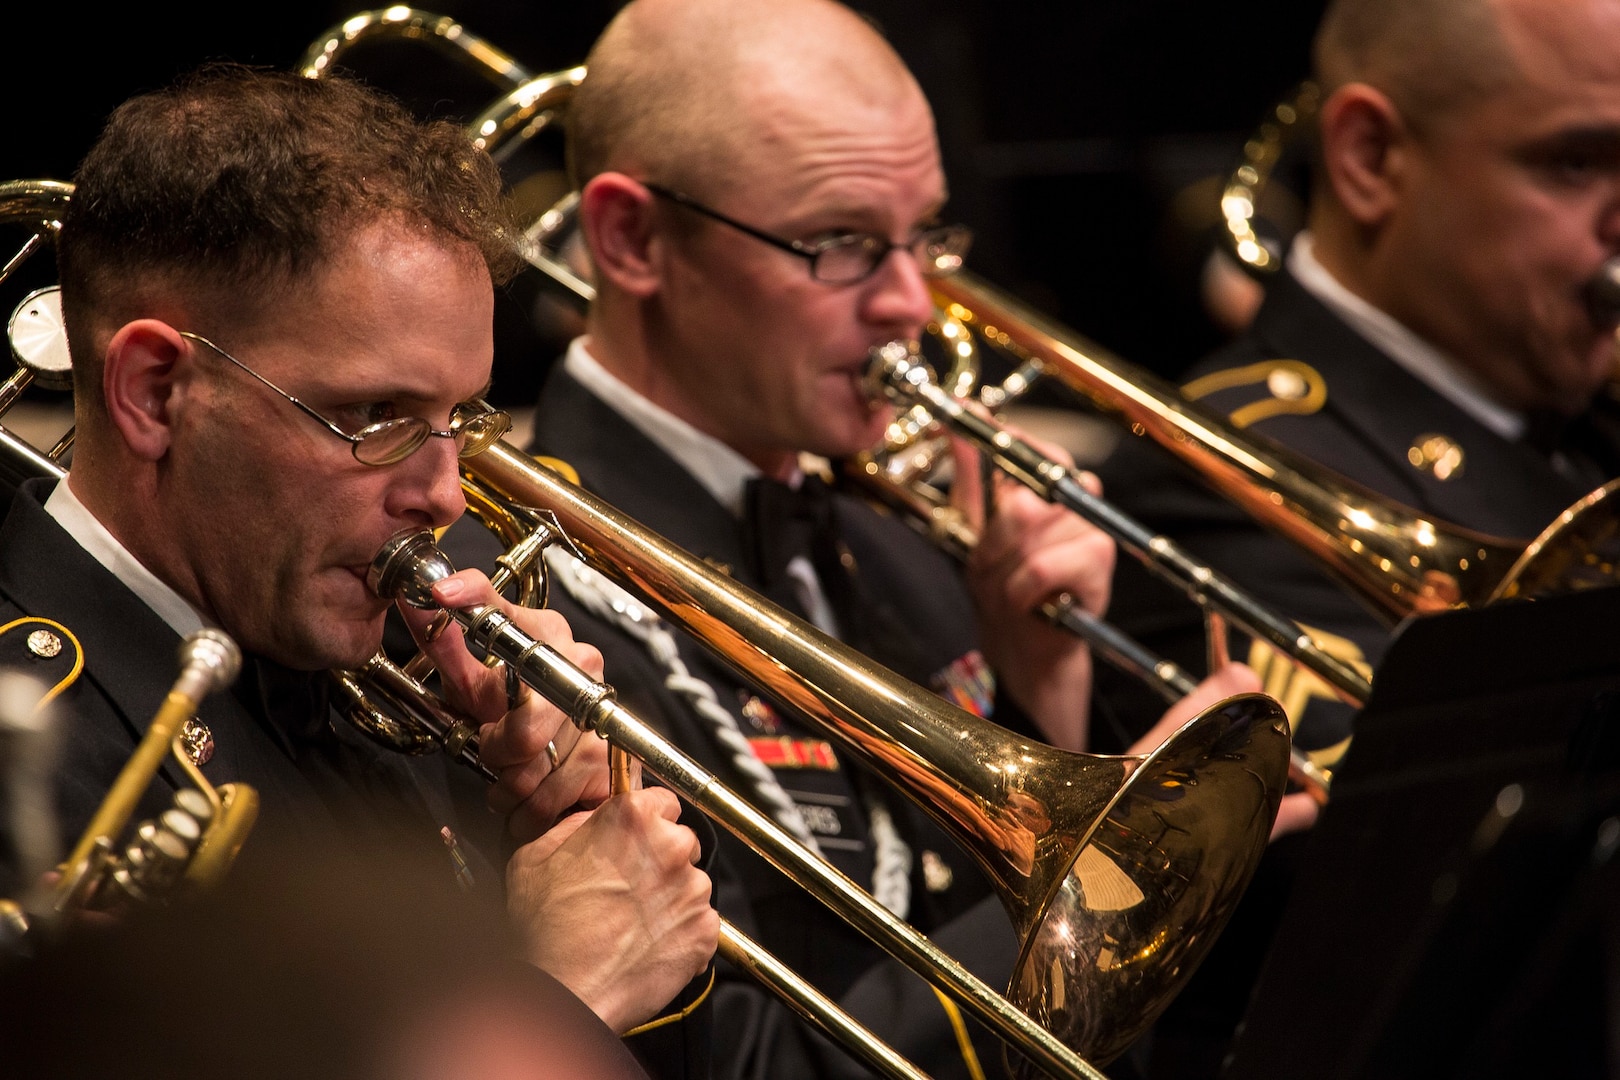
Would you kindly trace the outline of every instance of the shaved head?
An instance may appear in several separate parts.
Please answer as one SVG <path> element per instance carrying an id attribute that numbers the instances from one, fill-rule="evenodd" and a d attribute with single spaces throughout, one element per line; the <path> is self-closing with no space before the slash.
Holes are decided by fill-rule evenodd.
<path id="1" fill-rule="evenodd" d="M 1514 78 L 1512 59 L 1502 37 L 1497 0 L 1333 0 L 1323 17 L 1313 48 L 1316 77 L 1326 96 L 1345 84 L 1356 82 L 1371 84 L 1389 96 L 1409 123 L 1425 128 L 1460 106 L 1497 92 Z"/>
<path id="2" fill-rule="evenodd" d="M 588 74 L 569 108 L 569 165 L 576 188 L 604 171 L 616 171 L 713 196 L 747 175 L 740 167 L 767 152 L 780 109 L 815 109 L 822 101 L 837 100 L 840 108 L 888 109 L 924 101 L 922 92 L 900 58 L 870 23 L 844 5 L 828 0 L 636 0 L 625 7 L 602 34 L 586 60 Z"/>

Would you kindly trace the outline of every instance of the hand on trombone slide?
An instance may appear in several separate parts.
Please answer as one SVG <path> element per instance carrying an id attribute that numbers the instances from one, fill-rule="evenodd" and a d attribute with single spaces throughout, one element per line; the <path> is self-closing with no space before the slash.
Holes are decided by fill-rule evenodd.
<path id="1" fill-rule="evenodd" d="M 1237 694 L 1263 691 L 1262 681 L 1248 665 L 1224 659 L 1192 691 L 1169 706 L 1158 722 L 1127 749 L 1130 754 L 1148 754 L 1188 721 L 1216 702 Z M 1304 790 L 1283 795 L 1270 835 L 1271 840 L 1309 828 L 1316 823 L 1321 805 L 1317 798 Z M 1223 645 L 1210 651 L 1224 658 L 1225 650 Z M 1215 626 L 1211 630 L 1224 638 L 1224 626 Z"/>
<path id="2" fill-rule="evenodd" d="M 439 673 L 445 698 L 451 706 L 483 722 L 478 734 L 478 756 L 498 777 L 487 795 L 490 808 L 506 817 L 509 834 L 524 843 L 547 831 L 571 810 L 594 808 L 610 796 L 608 748 L 603 739 L 581 732 L 564 713 L 521 684 L 510 685 L 502 667 L 491 668 L 468 652 L 459 626 L 448 622 L 434 640 L 427 640 L 434 615 L 402 604 L 399 608 L 414 636 Z M 493 604 L 529 633 L 552 647 L 595 679 L 603 678 L 603 656 L 594 646 L 575 641 L 565 618 L 551 610 L 522 607 L 499 595 L 484 573 L 466 569 L 434 584 L 434 599 L 448 608 Z"/>
<path id="3" fill-rule="evenodd" d="M 951 504 L 979 536 L 966 564 L 968 586 L 976 608 L 987 660 L 1013 699 L 1030 715 L 1051 745 L 1080 753 L 1087 749 L 1092 670 L 1092 653 L 1083 640 L 1059 629 L 1037 611 L 1052 596 L 1065 595 L 1099 618 L 1107 609 L 1116 553 L 1115 540 L 1082 517 L 1047 501 L 998 472 L 986 477 L 980 454 L 965 441 L 952 436 Z M 1044 449 L 1070 464 L 1070 457 L 1058 447 L 1042 444 Z"/>
<path id="4" fill-rule="evenodd" d="M 508 831 L 522 843 L 506 865 L 507 908 L 523 939 L 525 957 L 563 983 L 620 1034 L 651 1017 L 707 966 L 717 947 L 720 918 L 711 905 L 712 882 L 698 866 L 702 848 L 695 831 L 679 823 L 680 801 L 665 788 L 640 788 L 640 765 L 631 758 L 621 775 L 627 789 L 614 793 L 608 742 L 577 727 L 565 713 L 519 682 L 514 694 L 502 667 L 488 667 L 467 649 L 462 629 L 452 621 L 430 636 L 433 614 L 402 604 L 400 608 L 419 645 L 436 666 L 448 704 L 480 720 L 479 758 L 498 775 L 488 795 L 491 808 L 508 816 Z M 603 676 L 603 657 L 595 647 L 575 641 L 566 620 L 554 611 L 522 607 L 501 597 L 484 574 L 467 569 L 434 583 L 433 600 L 448 609 L 494 605 L 528 635 L 544 643 L 597 681 Z"/>
<path id="5" fill-rule="evenodd" d="M 988 661 L 1006 683 L 1009 693 L 1031 716 L 1051 744 L 1081 753 L 1088 750 L 1088 711 L 1092 682 L 1092 651 L 1086 640 L 1038 613 L 1053 596 L 1062 596 L 1098 620 L 1106 613 L 1117 548 L 1111 536 L 1076 513 L 1043 498 L 1002 471 L 985 467 L 983 456 L 967 441 L 952 435 L 952 505 L 978 533 L 978 542 L 968 559 L 968 580 L 980 618 Z M 1230 659 L 1225 645 L 1225 621 L 1215 617 L 1210 623 L 1210 675 L 1171 705 L 1156 724 L 1127 750 L 1132 754 L 1147 754 L 1202 710 L 1230 696 L 1264 689 L 1255 671 Z M 1303 792 L 1285 795 L 1271 831 L 1272 839 L 1313 826 L 1321 808 L 1319 797 Z M 1074 464 L 1066 450 L 1003 425 L 1067 468 Z M 1100 480 L 1087 471 L 1076 476 L 1093 496 L 1102 496 Z"/>

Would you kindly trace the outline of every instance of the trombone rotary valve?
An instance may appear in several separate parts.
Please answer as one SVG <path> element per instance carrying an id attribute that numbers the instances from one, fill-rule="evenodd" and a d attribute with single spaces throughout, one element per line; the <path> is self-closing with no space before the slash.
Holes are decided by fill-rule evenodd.
<path id="1" fill-rule="evenodd" d="M 432 597 L 432 585 L 456 572 L 454 565 L 438 547 L 430 530 L 398 533 L 382 546 L 368 570 L 367 583 L 382 599 L 399 599 L 412 606 L 427 610 L 441 610 L 462 627 L 468 639 L 523 674 L 523 679 L 555 704 L 587 730 L 599 730 L 598 716 L 601 706 L 614 697 L 610 686 L 592 679 L 545 644 L 531 637 L 494 605 L 477 605 L 465 608 L 444 608 Z"/>

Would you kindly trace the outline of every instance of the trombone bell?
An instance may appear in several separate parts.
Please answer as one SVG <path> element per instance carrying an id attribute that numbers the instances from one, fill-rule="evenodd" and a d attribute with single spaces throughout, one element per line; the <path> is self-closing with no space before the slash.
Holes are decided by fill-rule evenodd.
<path id="1" fill-rule="evenodd" d="M 1129 1046 L 1180 990 L 1228 918 L 1264 850 L 1286 780 L 1291 736 L 1280 705 L 1262 694 L 1238 695 L 1196 716 L 1148 757 L 1075 754 L 1025 739 L 929 694 L 758 596 L 502 441 L 463 461 L 464 484 L 482 488 L 497 502 L 548 511 L 593 566 L 667 615 L 779 701 L 825 732 L 932 815 L 987 872 L 1024 944 L 1010 998 L 1063 1043 L 1104 1064 Z"/>

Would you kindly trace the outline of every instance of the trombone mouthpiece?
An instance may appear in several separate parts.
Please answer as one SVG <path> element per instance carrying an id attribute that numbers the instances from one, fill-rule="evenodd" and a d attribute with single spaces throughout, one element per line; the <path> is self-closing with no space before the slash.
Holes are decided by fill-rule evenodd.
<path id="1" fill-rule="evenodd" d="M 919 342 L 897 339 L 870 349 L 865 376 L 866 389 L 872 399 L 879 402 L 892 400 L 904 404 L 904 396 L 897 392 L 899 383 L 906 382 L 914 384 L 928 382 L 930 377 L 921 354 Z"/>
<path id="2" fill-rule="evenodd" d="M 210 684 L 210 691 L 224 688 L 232 683 L 240 671 L 242 660 L 240 648 L 230 636 L 217 629 L 205 628 L 186 637 L 179 648 L 179 661 L 183 671 L 198 671 L 206 676 Z"/>
<path id="3" fill-rule="evenodd" d="M 1607 261 L 1586 287 L 1586 300 L 1594 319 L 1602 323 L 1620 323 L 1620 256 Z"/>
<path id="4" fill-rule="evenodd" d="M 399 533 L 387 540 L 372 561 L 367 574 L 367 584 L 381 599 L 402 599 L 413 607 L 431 609 L 438 607 L 431 595 L 432 584 L 453 574 L 456 568 L 437 547 L 431 530 L 419 530 Z"/>

